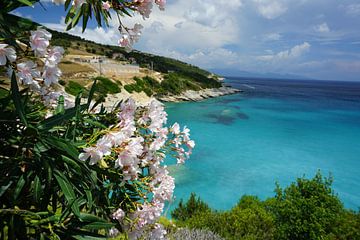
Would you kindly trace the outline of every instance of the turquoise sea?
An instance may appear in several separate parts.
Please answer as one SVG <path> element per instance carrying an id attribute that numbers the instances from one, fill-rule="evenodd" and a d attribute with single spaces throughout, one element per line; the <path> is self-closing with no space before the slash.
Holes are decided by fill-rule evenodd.
<path id="1" fill-rule="evenodd" d="M 333 188 L 347 208 L 357 210 L 360 206 L 360 83 L 342 82 L 230 78 L 225 83 L 236 88 L 243 89 L 243 93 L 198 102 L 165 104 L 169 115 L 169 123 L 178 122 L 189 127 L 197 145 L 190 160 L 182 167 L 169 166 L 176 179 L 175 200 L 170 206 L 171 210 L 181 198 L 187 199 L 191 192 L 195 192 L 212 207 L 216 209 L 229 209 L 236 204 L 242 195 L 247 194 L 256 195 L 263 199 L 274 196 L 275 181 L 283 187 L 303 176 L 311 179 L 319 169 L 325 177 L 331 174 L 334 178 Z"/>

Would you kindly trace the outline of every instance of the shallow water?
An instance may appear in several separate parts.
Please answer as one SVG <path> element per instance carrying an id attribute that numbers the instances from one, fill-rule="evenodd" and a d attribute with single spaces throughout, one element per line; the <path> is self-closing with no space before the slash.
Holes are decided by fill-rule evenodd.
<path id="1" fill-rule="evenodd" d="M 197 144 L 193 154 L 185 166 L 170 166 L 172 175 L 176 177 L 175 201 L 169 207 L 173 208 L 181 198 L 187 199 L 191 192 L 195 192 L 215 209 L 228 209 L 235 205 L 241 196 L 245 194 L 256 195 L 263 199 L 274 196 L 275 181 L 283 187 L 303 176 L 310 178 L 319 170 L 327 177 L 330 172 L 334 178 L 333 188 L 347 208 L 358 210 L 360 203 L 360 84 L 352 83 L 284 80 L 226 79 L 227 83 L 237 88 L 244 89 L 244 93 L 193 103 L 177 103 L 167 104 L 167 111 L 169 115 L 169 123 L 178 122 L 182 125 L 186 125 L 191 129 L 192 137 Z"/>

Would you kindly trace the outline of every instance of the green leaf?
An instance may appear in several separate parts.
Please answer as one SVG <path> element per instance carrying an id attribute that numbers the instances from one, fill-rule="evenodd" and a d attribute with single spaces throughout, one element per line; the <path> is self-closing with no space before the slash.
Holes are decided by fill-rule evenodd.
<path id="1" fill-rule="evenodd" d="M 75 117 L 76 114 L 78 109 L 76 108 L 78 107 L 72 107 L 74 108 L 67 109 L 64 113 L 60 115 L 58 114 L 46 119 L 39 123 L 37 128 L 42 131 L 47 131 L 55 126 L 57 126 L 63 124 L 64 121 L 67 121 L 74 117 Z M 81 105 L 80 108 L 81 110 L 86 108 L 86 105 Z"/>
<path id="2" fill-rule="evenodd" d="M 79 173 L 81 170 L 81 168 L 79 164 L 74 160 L 67 157 L 63 155 L 61 156 L 63 161 L 73 168 L 75 171 Z"/>
<path id="3" fill-rule="evenodd" d="M 89 109 L 91 102 L 94 96 L 95 90 L 96 92 L 96 87 L 97 79 L 94 79 L 92 86 L 89 92 L 87 103 L 87 109 Z"/>
<path id="4" fill-rule="evenodd" d="M 65 10 L 67 10 L 71 2 L 71 0 L 66 0 L 65 5 L 64 3 Z"/>
<path id="5" fill-rule="evenodd" d="M 64 102 L 65 100 L 63 95 L 61 95 L 58 100 L 58 104 L 56 109 L 55 111 L 55 115 L 58 114 L 63 114 L 65 111 Z"/>
<path id="6" fill-rule="evenodd" d="M 21 176 L 17 183 L 13 197 L 14 197 L 14 200 L 18 200 L 17 199 L 23 188 L 26 182 L 23 175 L 21 175 Z"/>
<path id="7" fill-rule="evenodd" d="M 79 218 L 82 222 L 101 222 L 106 223 L 107 221 L 95 215 L 86 213 L 80 213 Z"/>
<path id="8" fill-rule="evenodd" d="M 76 196 L 74 190 L 73 191 L 73 186 L 70 182 L 66 177 L 66 176 L 59 171 L 57 170 L 55 170 L 54 174 L 57 181 L 66 199 L 71 206 L 71 208 L 73 212 L 77 217 L 78 215 L 79 217 L 80 213 L 79 207 L 76 200 Z"/>
<path id="9" fill-rule="evenodd" d="M 115 226 L 117 224 L 112 223 L 98 222 L 94 222 L 87 224 L 82 227 L 83 229 L 96 230 L 109 229 Z"/>
<path id="10" fill-rule="evenodd" d="M 8 188 L 12 185 L 13 181 L 11 181 L 6 185 L 1 184 L 3 185 L 0 187 L 0 197 L 6 192 Z"/>
<path id="11" fill-rule="evenodd" d="M 72 20 L 71 26 L 72 28 L 76 26 L 79 21 L 81 16 L 83 15 L 84 9 L 85 6 L 83 6 L 87 3 L 84 3 L 78 11 L 75 16 Z"/>
<path id="12" fill-rule="evenodd" d="M 91 209 L 93 205 L 93 200 L 91 190 L 85 190 L 87 201 L 88 208 Z"/>
<path id="13" fill-rule="evenodd" d="M 65 152 L 75 159 L 78 159 L 79 153 L 75 147 L 70 143 L 63 139 L 58 138 L 49 136 L 44 136 L 45 139 L 43 139 L 44 142 L 54 147 L 63 152 Z"/>
<path id="14" fill-rule="evenodd" d="M 13 71 L 11 79 L 11 91 L 15 107 L 18 114 L 22 122 L 27 126 L 27 121 L 24 112 L 23 105 L 21 101 L 21 97 L 18 86 L 17 82 L 16 77 L 15 71 Z"/>
<path id="15" fill-rule="evenodd" d="M 93 126 L 98 127 L 104 129 L 108 128 L 103 124 L 97 121 L 92 120 L 87 118 L 87 119 L 84 120 L 85 122 L 91 124 Z"/>
<path id="16" fill-rule="evenodd" d="M 36 203 L 40 203 L 41 202 L 41 198 L 43 194 L 41 183 L 41 182 L 38 176 L 36 176 L 33 183 L 34 191 L 34 199 Z"/>
<path id="17" fill-rule="evenodd" d="M 16 0 L 19 2 L 26 5 L 31 7 L 32 5 L 33 7 L 33 3 L 27 0 Z"/>
<path id="18" fill-rule="evenodd" d="M 83 21 L 82 32 L 84 32 L 87 26 L 87 23 L 89 19 L 91 12 L 91 6 L 88 4 L 87 3 L 85 7 L 84 5 Z"/>

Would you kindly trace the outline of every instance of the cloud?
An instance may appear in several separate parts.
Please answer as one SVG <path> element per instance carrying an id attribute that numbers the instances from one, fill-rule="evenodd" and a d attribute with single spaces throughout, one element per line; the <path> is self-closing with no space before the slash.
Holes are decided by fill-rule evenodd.
<path id="1" fill-rule="evenodd" d="M 345 4 L 335 0 L 237 0 L 168 0 L 165 12 L 154 8 L 150 18 L 145 21 L 138 14 L 131 18 L 124 18 L 123 23 L 127 26 L 131 27 L 138 22 L 144 25 L 142 37 L 134 47 L 139 50 L 155 54 L 176 58 L 204 68 L 234 68 L 248 71 L 261 72 L 287 72 L 301 75 L 305 72 L 317 76 L 331 77 L 337 71 L 342 71 L 345 76 L 346 66 L 351 66 L 347 61 L 360 61 L 359 55 L 349 55 L 349 53 L 359 53 L 360 30 L 353 23 L 360 21 L 360 5 L 359 0 L 347 0 Z M 116 45 L 120 37 L 117 17 L 113 15 L 109 28 L 103 29 L 94 27 L 92 23 L 83 35 L 80 26 L 70 31 L 70 33 L 101 43 Z M 47 23 L 46 26 L 61 30 L 65 30 L 65 25 L 63 21 L 56 23 Z M 334 50 L 342 50 L 343 54 L 334 54 Z M 53 19 L 45 16 L 46 21 Z M 309 51 L 312 47 L 317 51 Z M 335 61 L 341 62 L 336 66 Z M 322 64 L 322 60 L 329 61 Z"/>
<path id="2" fill-rule="evenodd" d="M 346 9 L 346 13 L 349 15 L 356 16 L 360 15 L 360 4 L 351 4 L 347 6 Z"/>
<path id="3" fill-rule="evenodd" d="M 259 14 L 268 19 L 273 19 L 277 18 L 287 12 L 288 9 L 282 1 L 276 0 L 254 0 L 254 2 L 256 5 L 257 10 Z"/>
<path id="4" fill-rule="evenodd" d="M 297 45 L 288 50 L 283 51 L 279 52 L 276 54 L 271 54 L 259 56 L 257 58 L 258 60 L 267 62 L 268 61 L 273 61 L 277 62 L 282 61 L 293 59 L 295 59 L 301 56 L 305 53 L 308 52 L 311 46 L 308 42 L 304 42 L 303 44 Z"/>
<path id="5" fill-rule="evenodd" d="M 264 40 L 267 41 L 275 41 L 280 40 L 282 36 L 280 35 L 282 34 L 276 33 L 268 33 L 270 34 L 265 34 L 264 36 Z"/>
<path id="6" fill-rule="evenodd" d="M 326 22 L 323 23 L 315 26 L 314 25 L 314 30 L 317 32 L 322 33 L 326 33 L 330 32 L 330 28 L 328 26 Z"/>

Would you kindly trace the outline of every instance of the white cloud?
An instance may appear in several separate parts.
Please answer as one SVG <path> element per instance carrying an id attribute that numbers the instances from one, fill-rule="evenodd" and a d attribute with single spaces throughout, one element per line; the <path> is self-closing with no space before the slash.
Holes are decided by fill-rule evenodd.
<path id="1" fill-rule="evenodd" d="M 282 36 L 280 35 L 282 34 L 276 33 L 269 33 L 264 35 L 264 40 L 267 41 L 275 41 L 280 40 Z"/>
<path id="2" fill-rule="evenodd" d="M 260 14 L 265 18 L 270 19 L 274 19 L 282 15 L 287 12 L 288 9 L 284 2 L 277 0 L 254 0 L 254 2 L 256 5 L 257 10 L 259 14 Z"/>
<path id="3" fill-rule="evenodd" d="M 322 33 L 326 33 L 330 32 L 330 28 L 328 26 L 326 22 L 323 23 L 315 26 L 314 25 L 314 30 L 317 32 Z"/>
<path id="4" fill-rule="evenodd" d="M 273 61 L 277 62 L 282 61 L 293 59 L 295 59 L 301 56 L 305 53 L 308 52 L 311 46 L 308 42 L 304 42 L 303 44 L 297 45 L 292 48 L 291 49 L 279 52 L 276 54 L 271 54 L 259 56 L 256 58 L 259 60 L 267 62 L 268 61 Z"/>
<path id="5" fill-rule="evenodd" d="M 360 15 L 360 4 L 358 3 L 356 4 L 351 4 L 346 7 L 346 10 L 347 14 L 354 16 L 356 16 Z"/>

